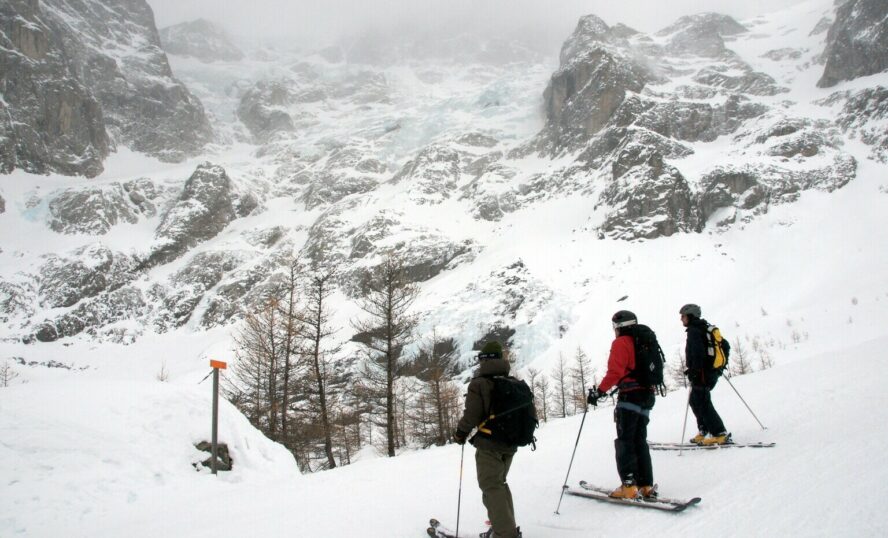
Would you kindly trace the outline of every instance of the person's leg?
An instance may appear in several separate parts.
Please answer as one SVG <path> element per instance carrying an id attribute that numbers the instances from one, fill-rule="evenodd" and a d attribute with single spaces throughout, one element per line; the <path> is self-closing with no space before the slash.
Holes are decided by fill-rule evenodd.
<path id="1" fill-rule="evenodd" d="M 510 514 L 513 521 L 515 521 L 514 508 L 513 500 L 508 481 L 508 475 L 514 454 L 503 454 L 503 461 L 504 469 L 503 476 L 503 480 L 505 487 Z"/>
<path id="2" fill-rule="evenodd" d="M 709 426 L 706 420 L 706 411 L 707 407 L 711 407 L 711 403 L 709 397 L 709 392 L 705 386 L 699 385 L 692 385 L 689 404 L 695 416 L 697 423 L 698 432 L 705 434 L 710 432 Z"/>
<path id="3" fill-rule="evenodd" d="M 718 435 L 726 431 L 725 427 L 722 420 L 712 404 L 711 395 L 711 391 L 715 386 L 717 381 L 717 377 L 714 377 L 712 381 L 705 387 L 705 397 L 703 401 L 703 410 L 705 418 L 705 422 L 708 428 L 707 432 L 713 435 Z"/>
<path id="4" fill-rule="evenodd" d="M 511 464 L 512 454 L 503 454 L 496 451 L 481 449 L 476 449 L 476 464 L 478 483 L 482 493 L 482 501 L 486 508 L 495 536 L 499 537 L 512 538 L 517 535 L 516 527 L 510 494 L 505 479 L 508 468 L 506 458 Z"/>
<path id="5" fill-rule="evenodd" d="M 652 486 L 654 482 L 650 452 L 647 442 L 647 426 L 649 423 L 649 417 L 641 415 L 639 417 L 634 439 L 637 464 L 637 482 L 640 487 Z M 655 398 L 654 394 L 648 394 L 641 403 L 641 407 L 648 412 L 653 408 L 655 402 Z"/>
<path id="6" fill-rule="evenodd" d="M 622 483 L 635 483 L 637 479 L 638 465 L 635 447 L 635 439 L 639 420 L 642 416 L 632 411 L 618 407 L 615 411 L 615 418 L 617 433 L 615 441 L 615 453 L 617 468 Z"/>

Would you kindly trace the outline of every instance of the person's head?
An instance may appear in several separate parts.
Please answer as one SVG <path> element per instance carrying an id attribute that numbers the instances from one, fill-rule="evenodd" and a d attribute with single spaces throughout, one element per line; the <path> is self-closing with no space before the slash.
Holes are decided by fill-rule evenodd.
<path id="1" fill-rule="evenodd" d="M 680 310 L 681 321 L 683 326 L 687 327 L 689 323 L 695 319 L 700 319 L 702 316 L 701 308 L 695 304 L 685 304 Z"/>
<path id="2" fill-rule="evenodd" d="M 492 340 L 485 343 L 478 356 L 479 362 L 487 360 L 504 358 L 504 353 L 502 345 L 498 341 Z"/>
<path id="3" fill-rule="evenodd" d="M 616 336 L 620 336 L 630 330 L 633 326 L 637 325 L 637 317 L 633 312 L 626 310 L 621 310 L 612 315 L 612 325 Z"/>

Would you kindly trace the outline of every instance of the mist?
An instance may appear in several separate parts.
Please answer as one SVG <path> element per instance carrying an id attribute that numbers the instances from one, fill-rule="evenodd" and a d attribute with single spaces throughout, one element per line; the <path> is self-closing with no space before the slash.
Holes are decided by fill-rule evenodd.
<path id="1" fill-rule="evenodd" d="M 705 2 L 689 0 L 591 0 L 335 0 L 320 1 L 298 0 L 227 0 L 147 0 L 154 10 L 158 28 L 199 18 L 209 19 L 235 35 L 256 43 L 289 42 L 303 46 L 324 46 L 365 34 L 371 34 L 395 40 L 403 36 L 442 37 L 464 35 L 518 39 L 555 54 L 582 15 L 595 14 L 611 25 L 621 22 L 640 31 L 650 33 L 667 26 L 680 16 L 707 11 L 720 12 L 741 20 L 779 10 L 800 0 L 714 0 Z"/>

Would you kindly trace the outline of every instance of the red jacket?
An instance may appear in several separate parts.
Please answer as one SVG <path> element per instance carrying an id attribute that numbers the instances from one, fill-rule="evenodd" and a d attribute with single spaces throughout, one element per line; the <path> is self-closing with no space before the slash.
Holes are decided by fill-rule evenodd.
<path id="1" fill-rule="evenodd" d="M 627 376 L 635 366 L 635 357 L 634 342 L 632 336 L 624 335 L 616 338 L 612 343 L 608 363 L 607 373 L 599 385 L 599 391 L 603 392 L 607 392 L 619 383 L 621 385 L 635 382 L 635 380 Z"/>

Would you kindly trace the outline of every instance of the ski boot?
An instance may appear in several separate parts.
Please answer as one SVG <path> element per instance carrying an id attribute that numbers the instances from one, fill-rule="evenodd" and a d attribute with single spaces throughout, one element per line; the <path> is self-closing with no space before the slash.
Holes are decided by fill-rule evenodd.
<path id="1" fill-rule="evenodd" d="M 708 437 L 702 441 L 702 445 L 707 446 L 728 444 L 732 442 L 731 434 L 727 432 L 722 432 L 721 434 L 715 435 Z"/>
<path id="2" fill-rule="evenodd" d="M 609 496 L 614 498 L 633 499 L 638 498 L 639 494 L 639 488 L 632 482 L 627 481 L 622 484 L 612 492 L 611 492 Z"/>
<path id="3" fill-rule="evenodd" d="M 700 445 L 703 444 L 705 437 L 706 439 L 707 433 L 701 431 L 696 435 L 690 439 L 689 438 L 689 443 Z"/>
<path id="4" fill-rule="evenodd" d="M 658 496 L 657 486 L 656 484 L 652 486 L 643 486 L 639 488 L 639 492 L 641 496 L 644 500 L 656 500 Z"/>

